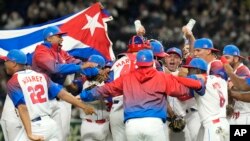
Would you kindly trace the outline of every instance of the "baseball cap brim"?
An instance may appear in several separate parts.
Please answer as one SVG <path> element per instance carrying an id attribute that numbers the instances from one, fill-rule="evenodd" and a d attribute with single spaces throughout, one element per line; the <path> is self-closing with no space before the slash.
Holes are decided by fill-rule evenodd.
<path id="1" fill-rule="evenodd" d="M 137 67 L 138 66 L 143 66 L 141 67 L 146 66 L 147 67 L 148 66 L 152 66 L 153 64 L 153 62 L 136 62 Z"/>
<path id="2" fill-rule="evenodd" d="M 220 52 L 220 50 L 213 48 L 211 48 L 209 49 L 215 52 Z"/>
<path id="3" fill-rule="evenodd" d="M 167 53 L 163 52 L 159 53 L 155 53 L 154 55 L 158 57 L 164 57 L 169 56 Z"/>
<path id="4" fill-rule="evenodd" d="M 188 65 L 182 65 L 183 68 L 195 68 L 195 67 Z"/>
<path id="5" fill-rule="evenodd" d="M 7 61 L 8 59 L 8 57 L 6 56 L 2 56 L 1 55 L 0 60 Z"/>
<path id="6" fill-rule="evenodd" d="M 173 51 L 168 51 L 167 54 L 171 54 L 172 53 L 176 54 L 181 58 L 182 58 L 181 54 L 177 53 L 179 52 Z"/>
<path id="7" fill-rule="evenodd" d="M 237 55 L 238 57 L 242 59 L 247 59 L 245 57 Z M 225 54 L 224 56 L 235 56 L 233 55 Z"/>
<path id="8" fill-rule="evenodd" d="M 64 35 L 68 33 L 66 32 L 60 32 L 55 35 Z"/>

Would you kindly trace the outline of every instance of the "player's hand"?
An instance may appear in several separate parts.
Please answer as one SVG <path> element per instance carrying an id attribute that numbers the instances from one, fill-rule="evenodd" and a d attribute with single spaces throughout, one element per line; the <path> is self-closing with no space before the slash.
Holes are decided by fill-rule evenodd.
<path id="1" fill-rule="evenodd" d="M 182 28 L 182 32 L 183 32 L 185 37 L 188 38 L 192 37 L 193 35 L 192 31 L 187 28 L 187 26 L 183 26 Z"/>
<path id="2" fill-rule="evenodd" d="M 106 80 L 108 79 L 109 75 L 107 71 L 106 70 L 102 70 L 102 68 L 99 72 L 99 75 L 97 75 L 96 80 L 97 81 L 101 83 Z"/>
<path id="3" fill-rule="evenodd" d="M 94 108 L 86 105 L 83 109 L 84 113 L 87 115 L 96 114 Z"/>
<path id="4" fill-rule="evenodd" d="M 92 68 L 97 66 L 99 64 L 91 62 L 90 62 L 86 62 L 82 64 L 84 65 L 81 66 L 81 69 L 88 68 Z"/>
<path id="5" fill-rule="evenodd" d="M 138 29 L 137 34 L 138 36 L 142 36 L 145 35 L 146 32 L 144 27 L 142 26 Z"/>
<path id="6" fill-rule="evenodd" d="M 36 135 L 31 135 L 33 134 L 29 135 L 28 134 L 28 138 L 32 141 L 45 141 L 45 140 L 44 136 Z"/>
<path id="7" fill-rule="evenodd" d="M 182 77 L 186 77 L 188 74 L 188 69 L 186 68 L 182 68 L 182 66 L 179 70 L 178 76 Z"/>

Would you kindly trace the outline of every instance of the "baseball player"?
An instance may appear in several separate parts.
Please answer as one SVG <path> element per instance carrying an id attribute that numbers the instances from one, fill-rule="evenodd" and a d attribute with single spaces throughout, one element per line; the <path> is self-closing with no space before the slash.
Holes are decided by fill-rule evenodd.
<path id="1" fill-rule="evenodd" d="M 22 127 L 22 124 L 19 118 L 16 113 L 17 112 L 13 103 L 8 95 L 6 95 L 6 97 L 2 113 L 1 120 L 1 125 L 4 136 L 5 141 L 13 141 L 16 137 L 17 135 L 20 131 Z"/>
<path id="2" fill-rule="evenodd" d="M 139 51 L 136 56 L 136 64 L 139 68 L 137 70 L 126 75 L 120 77 L 114 81 L 103 86 L 95 88 L 91 90 L 84 90 L 81 94 L 82 99 L 90 100 L 99 99 L 103 96 L 106 97 L 110 95 L 114 96 L 119 95 L 124 95 L 124 119 L 126 130 L 126 136 L 128 140 L 138 141 L 149 140 L 154 141 L 167 140 L 165 129 L 165 125 L 163 124 L 166 120 L 166 95 L 178 96 L 187 95 L 190 91 L 186 91 L 188 87 L 183 87 L 182 83 L 178 83 L 177 79 L 185 79 L 183 78 L 177 78 L 172 75 L 166 74 L 163 72 L 157 71 L 153 66 L 153 54 L 151 50 L 145 49 Z M 201 83 L 189 79 L 183 81 L 192 81 L 193 86 L 197 89 L 201 89 Z"/>
<path id="3" fill-rule="evenodd" d="M 223 98 L 227 96 L 227 82 L 221 77 L 217 75 L 208 75 L 206 74 L 207 68 L 207 64 L 204 59 L 198 58 L 193 58 L 189 64 L 190 65 L 186 65 L 182 66 L 185 67 L 189 68 L 189 77 L 192 78 L 200 80 L 204 83 L 203 88 L 198 91 L 195 92 L 194 96 L 197 102 L 198 107 L 198 111 L 202 125 L 200 129 L 197 141 L 211 141 L 209 140 L 218 141 L 228 141 L 229 139 L 229 124 L 227 120 L 224 115 L 227 113 L 225 113 L 221 114 L 221 111 L 226 111 L 220 109 L 224 108 L 227 100 Z"/>
<path id="4" fill-rule="evenodd" d="M 81 140 L 84 141 L 92 141 L 90 140 L 99 141 L 110 141 L 110 137 L 111 135 L 109 125 L 109 110 L 107 106 L 109 101 L 105 100 L 97 100 L 95 101 L 86 103 L 94 107 L 96 114 L 94 115 L 88 115 L 83 112 L 81 112 L 82 123 L 81 126 Z M 100 80 L 99 81 L 98 76 L 94 76 L 91 78 L 86 78 L 88 79 L 84 82 L 83 87 L 85 89 L 94 86 L 100 86 L 104 85 L 104 80 Z M 99 55 L 91 55 L 88 60 L 90 62 L 97 63 L 100 70 L 104 70 L 105 65 L 105 61 L 103 57 Z"/>
<path id="5" fill-rule="evenodd" d="M 62 89 L 62 87 L 52 82 L 46 75 L 36 72 L 32 70 L 24 69 L 27 62 L 27 58 L 25 54 L 18 50 L 11 50 L 5 58 L 5 65 L 7 74 L 12 75 L 10 79 L 7 84 L 7 88 L 8 94 L 13 102 L 18 111 L 18 115 L 23 123 L 23 127 L 19 133 L 14 141 L 25 140 L 38 140 L 36 141 L 45 140 L 58 140 L 57 127 L 58 129 L 56 122 L 52 119 L 50 117 L 52 111 L 50 107 L 49 99 L 55 98 L 56 96 L 81 108 L 88 114 L 94 113 L 93 108 L 87 106 L 78 100 L 66 91 Z"/>
<path id="6" fill-rule="evenodd" d="M 221 62 L 223 62 L 224 66 L 224 68 L 226 72 L 230 78 L 230 79 L 234 86 L 235 87 L 240 90 L 245 91 L 249 91 L 250 89 L 250 77 L 242 78 L 238 76 L 235 74 L 233 69 L 229 63 L 228 63 L 227 59 L 223 56 L 221 58 Z"/>
<path id="7" fill-rule="evenodd" d="M 208 64 L 207 74 L 210 75 L 217 75 L 226 80 L 228 79 L 227 73 L 225 71 L 223 67 L 223 63 L 219 60 L 217 58 L 216 52 L 217 54 L 219 51 L 219 50 L 214 48 L 212 40 L 211 40 L 207 38 L 199 38 L 201 39 L 197 39 L 194 44 L 194 55 L 195 57 L 199 57 L 205 60 Z M 221 107 L 221 114 L 224 114 L 221 116 L 226 118 L 226 106 L 228 103 L 228 95 L 223 95 L 221 96 L 225 96 L 221 98 L 224 99 L 226 103 Z M 226 94 L 228 94 L 227 92 Z"/>
<path id="8" fill-rule="evenodd" d="M 184 134 L 184 139 L 180 139 L 183 138 L 180 133 L 176 133 L 170 132 L 170 140 L 182 140 L 189 141 L 196 140 L 199 131 L 200 125 L 200 119 L 197 110 L 197 105 L 194 98 L 186 99 L 179 99 L 175 97 L 168 96 L 168 101 L 170 105 L 171 109 L 170 110 L 172 109 L 176 116 L 180 116 L 184 118 L 186 122 L 186 126 L 183 131 L 185 135 Z M 171 48 L 170 48 L 166 51 L 169 55 L 170 56 L 166 57 L 165 58 L 166 67 L 172 74 L 177 76 L 179 72 L 179 67 L 182 62 L 182 54 L 181 50 L 175 47 Z"/>
<path id="9" fill-rule="evenodd" d="M 117 78 L 130 72 L 133 72 L 136 68 L 136 63 L 135 65 L 136 58 L 136 54 L 139 50 L 148 48 L 149 50 L 150 48 L 150 44 L 145 43 L 142 37 L 138 36 L 133 36 L 130 40 L 129 42 L 128 49 L 127 53 L 121 54 L 121 58 L 116 61 L 113 65 L 111 69 L 111 76 L 113 76 L 113 80 L 117 79 Z M 123 115 L 123 97 L 124 96 L 121 95 L 113 97 L 113 104 L 110 113 L 110 123 L 111 127 L 112 137 L 114 141 L 126 141 L 125 129 Z"/>
<path id="10" fill-rule="evenodd" d="M 18 132 L 21 130 L 22 124 L 17 116 L 15 107 L 14 107 L 13 103 L 7 93 L 4 103 L 4 105 L 2 110 L 1 119 L 1 126 L 5 141 L 10 141 L 14 140 Z M 5 58 L 2 56 L 0 56 L 0 62 L 3 63 L 4 63 Z"/>
<path id="11" fill-rule="evenodd" d="M 43 35 L 44 39 L 44 43 L 41 44 L 36 47 L 32 60 L 32 69 L 46 74 L 50 77 L 52 81 L 65 86 L 66 88 L 71 85 L 64 85 L 67 77 L 68 76 L 75 73 L 80 72 L 81 72 L 82 69 L 95 66 L 95 64 L 87 63 L 82 63 L 82 61 L 78 59 L 76 59 L 71 56 L 65 51 L 62 50 L 62 44 L 63 40 L 62 36 L 66 34 L 65 32 L 60 31 L 60 29 L 56 26 L 52 26 L 45 29 L 44 30 Z M 51 104 L 54 110 L 52 116 L 61 128 L 58 129 L 61 130 L 62 137 L 61 141 L 66 140 L 69 135 L 70 129 L 71 110 L 71 106 L 70 104 L 63 101 L 58 101 L 54 100 Z M 70 79 L 69 82 L 71 82 Z"/>
<path id="12" fill-rule="evenodd" d="M 164 71 L 164 68 L 162 60 L 164 59 L 164 56 L 165 58 L 168 54 L 164 52 L 164 48 L 161 42 L 154 39 L 151 39 L 150 42 L 151 47 L 153 52 L 155 61 L 155 65 L 156 69 L 160 71 Z"/>
<path id="13" fill-rule="evenodd" d="M 240 55 L 240 51 L 237 46 L 233 45 L 228 45 L 224 47 L 223 51 L 223 55 L 227 60 L 230 65 L 234 68 L 234 73 L 239 76 L 244 78 L 250 76 L 250 72 L 247 66 L 246 66 L 240 61 L 245 58 Z M 250 111 L 250 105 L 249 103 L 236 100 L 235 102 L 234 100 L 234 113 L 232 117 L 231 116 L 230 124 L 250 124 L 248 121 L 248 119 Z M 230 77 L 228 82 L 229 84 L 229 90 L 233 86 L 230 81 Z"/>

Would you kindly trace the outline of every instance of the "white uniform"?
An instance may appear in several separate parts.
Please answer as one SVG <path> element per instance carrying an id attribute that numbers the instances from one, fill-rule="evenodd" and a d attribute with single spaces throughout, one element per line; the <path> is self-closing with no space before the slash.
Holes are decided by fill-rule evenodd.
<path id="1" fill-rule="evenodd" d="M 113 104 L 110 113 L 110 123 L 113 141 L 125 141 L 127 140 L 126 137 L 124 119 L 123 100 L 123 96 L 121 95 L 122 96 L 113 97 Z M 115 62 L 112 67 L 111 70 L 114 71 L 114 80 L 118 78 L 121 75 L 129 73 L 129 72 L 134 70 L 136 66 L 135 64 L 136 56 L 132 54 L 129 54 L 124 56 Z"/>
<path id="2" fill-rule="evenodd" d="M 86 115 L 81 109 L 81 116 L 82 120 L 81 129 L 81 140 L 84 141 L 112 141 L 111 136 L 111 134 L 109 126 L 109 110 L 106 104 L 108 103 L 106 101 L 96 100 L 97 101 L 89 102 L 84 102 L 90 105 L 95 109 L 96 115 L 94 114 L 90 115 Z M 97 86 L 101 86 L 105 83 L 100 83 L 96 81 L 86 81 L 83 86 L 84 89 L 94 84 L 99 85 Z"/>
<path id="3" fill-rule="evenodd" d="M 245 124 L 249 125 L 250 123 L 250 104 L 249 102 L 245 102 L 239 101 L 236 100 L 234 106 L 234 113 L 230 120 L 230 124 Z M 233 72 L 237 75 L 241 77 L 243 77 L 250 76 L 250 72 L 248 68 L 242 63 L 236 68 L 237 69 Z"/>
<path id="4" fill-rule="evenodd" d="M 51 140 L 56 141 L 58 140 L 57 136 L 58 134 L 57 132 L 58 128 L 56 122 L 52 119 L 50 117 L 51 112 L 52 114 L 52 110 L 50 108 L 50 104 L 49 100 L 48 89 L 51 85 L 51 81 L 42 74 L 36 72 L 31 70 L 26 70 L 24 71 L 20 71 L 14 74 L 8 83 L 8 93 L 10 96 L 13 102 L 16 103 L 16 99 L 24 98 L 25 104 L 27 107 L 31 121 L 32 131 L 32 133 L 37 135 L 41 135 L 45 137 L 45 140 Z M 16 141 L 23 140 L 21 141 L 27 140 L 27 136 L 24 127 L 23 127 L 19 133 L 18 133 L 16 138 L 15 141 Z"/>
<path id="5" fill-rule="evenodd" d="M 1 120 L 1 124 L 2 130 L 4 134 L 5 141 L 13 141 L 16 137 L 17 135 L 20 131 L 22 127 L 22 121 L 21 123 L 19 116 L 18 118 L 17 112 L 13 103 L 8 95 L 7 94 L 3 109 L 2 114 Z"/>
<path id="6" fill-rule="evenodd" d="M 227 105 L 227 94 L 228 96 L 227 89 L 227 83 L 223 78 L 212 75 L 208 75 L 206 81 L 206 87 L 205 94 L 202 96 L 195 94 L 195 98 L 197 102 L 198 108 L 198 112 L 200 116 L 200 119 L 202 123 L 197 140 L 198 141 L 228 141 L 229 139 L 229 124 L 225 117 L 226 111 L 225 105 Z M 225 112 L 225 113 L 221 113 L 222 111 Z"/>
<path id="7" fill-rule="evenodd" d="M 180 101 L 178 98 L 174 97 L 168 96 L 168 101 L 170 105 L 173 110 L 178 116 L 182 116 L 185 120 L 186 122 L 186 126 L 183 131 L 185 133 L 177 133 L 171 132 L 171 130 L 169 130 L 170 132 L 170 141 L 176 141 L 174 140 L 183 141 L 192 141 L 196 140 L 201 124 L 200 123 L 200 119 L 197 110 L 197 105 L 195 99 L 193 98 L 183 101 Z M 178 71 L 171 73 L 174 75 L 178 75 Z"/>

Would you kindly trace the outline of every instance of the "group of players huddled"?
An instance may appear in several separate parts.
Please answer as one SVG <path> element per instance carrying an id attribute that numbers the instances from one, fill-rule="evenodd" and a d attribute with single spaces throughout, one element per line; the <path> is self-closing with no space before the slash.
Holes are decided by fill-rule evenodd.
<path id="1" fill-rule="evenodd" d="M 67 33 L 61 32 L 57 26 L 47 27 L 43 32 L 44 42 L 37 46 L 32 57 L 32 62 L 28 62 L 27 56 L 19 50 L 11 50 L 6 57 L 1 57 L 5 62 L 6 73 L 12 76 L 7 82 L 7 95 L 1 120 L 1 124 L 6 141 L 30 140 L 35 141 L 45 140 L 50 141 L 66 141 L 70 133 L 71 104 L 82 109 L 81 116 L 82 120 L 81 131 L 81 141 L 88 141 L 214 141 L 229 141 L 229 124 L 250 124 L 250 95 L 250 72 L 247 66 L 242 63 L 245 57 L 241 56 L 239 48 L 232 44 L 226 45 L 221 54 L 219 49 L 214 48 L 213 41 L 208 38 L 195 39 L 190 25 L 183 26 L 182 30 L 185 38 L 185 43 L 182 49 L 178 47 L 170 47 L 166 51 L 160 40 L 152 39 L 148 40 L 145 36 L 145 28 L 136 20 L 136 35 L 132 36 L 128 43 L 128 48 L 127 52 L 117 55 L 117 61 L 106 61 L 101 55 L 92 55 L 86 60 L 77 59 L 61 49 L 63 40 L 62 36 Z M 182 119 L 184 125 L 181 130 L 175 131 L 172 126 L 168 126 L 174 119 Z"/>

